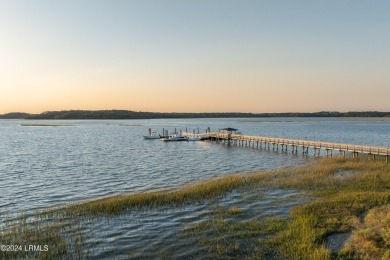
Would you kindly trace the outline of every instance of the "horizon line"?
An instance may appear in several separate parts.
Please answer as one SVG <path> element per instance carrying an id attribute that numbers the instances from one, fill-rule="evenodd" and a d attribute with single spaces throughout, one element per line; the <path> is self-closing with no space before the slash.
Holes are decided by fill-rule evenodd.
<path id="1" fill-rule="evenodd" d="M 386 113 L 390 113 L 390 111 L 378 110 L 352 110 L 346 111 L 326 110 L 306 112 L 300 111 L 296 111 L 274 112 L 240 112 L 236 111 L 212 112 L 205 112 L 207 111 L 199 112 L 180 112 L 176 111 L 172 112 L 145 111 L 141 111 L 122 109 L 98 109 L 94 110 L 86 109 L 65 109 L 63 110 L 52 110 L 44 111 L 37 113 L 23 112 L 19 111 L 7 112 L 0 115 L 15 114 L 19 114 L 17 113 L 23 114 L 36 115 L 53 112 L 59 112 L 82 111 L 96 112 L 103 111 L 122 111 L 140 113 L 150 113 L 173 114 L 222 114 L 226 113 L 245 114 L 287 114 L 298 113 L 302 114 L 307 113 L 307 114 L 318 113 L 356 113 L 373 112 Z"/>

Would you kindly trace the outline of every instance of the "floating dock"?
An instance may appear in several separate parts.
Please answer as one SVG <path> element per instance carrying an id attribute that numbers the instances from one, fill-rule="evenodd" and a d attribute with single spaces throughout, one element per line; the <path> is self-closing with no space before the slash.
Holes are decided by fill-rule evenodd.
<path id="1" fill-rule="evenodd" d="M 370 146 L 325 142 L 321 142 L 302 140 L 279 138 L 245 135 L 229 133 L 213 132 L 208 132 L 204 134 L 198 134 L 183 132 L 182 135 L 189 137 L 198 137 L 203 140 L 216 141 L 221 141 L 232 145 L 259 148 L 271 149 L 275 151 L 281 150 L 283 152 L 287 152 L 288 146 L 292 153 L 298 153 L 298 149 L 299 147 L 303 154 L 308 154 L 310 149 L 314 150 L 314 155 L 320 155 L 320 150 L 325 150 L 327 155 L 333 156 L 333 151 L 337 151 L 345 157 L 346 152 L 352 153 L 354 158 L 361 154 L 367 154 L 374 158 L 377 156 L 385 156 L 388 163 L 390 152 L 390 148 L 386 147 Z"/>

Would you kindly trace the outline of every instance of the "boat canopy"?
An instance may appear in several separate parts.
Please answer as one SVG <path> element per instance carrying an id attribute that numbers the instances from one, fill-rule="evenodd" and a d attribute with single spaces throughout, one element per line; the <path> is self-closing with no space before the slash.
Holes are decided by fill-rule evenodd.
<path id="1" fill-rule="evenodd" d="M 233 128 L 229 127 L 225 128 L 223 128 L 219 130 L 226 131 L 229 133 L 232 133 L 237 131 L 238 129 Z"/>

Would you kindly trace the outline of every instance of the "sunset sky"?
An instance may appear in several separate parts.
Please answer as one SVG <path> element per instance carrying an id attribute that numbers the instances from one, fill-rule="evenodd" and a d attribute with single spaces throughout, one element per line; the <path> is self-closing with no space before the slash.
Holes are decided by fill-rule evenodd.
<path id="1" fill-rule="evenodd" d="M 0 114 L 18 111 L 36 113 L 51 110 L 86 109 L 122 109 L 139 111 L 184 112 L 290 112 L 390 110 L 390 1 L 329 0 L 325 1 L 299 0 L 242 1 L 216 0 L 178 1 L 72 0 L 61 1 L 41 0 L 0 0 Z"/>

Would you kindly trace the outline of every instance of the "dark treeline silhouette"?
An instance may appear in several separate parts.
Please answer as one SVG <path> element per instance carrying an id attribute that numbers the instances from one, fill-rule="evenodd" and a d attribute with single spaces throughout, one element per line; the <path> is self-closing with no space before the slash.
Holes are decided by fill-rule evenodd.
<path id="1" fill-rule="evenodd" d="M 170 113 L 148 112 L 140 112 L 125 110 L 100 110 L 96 111 L 78 110 L 71 110 L 69 111 L 52 111 L 46 112 L 39 114 L 34 115 L 30 115 L 25 119 L 145 119 L 176 118 L 211 118 L 244 117 L 255 117 L 255 114 L 249 113 Z"/>
<path id="2" fill-rule="evenodd" d="M 10 112 L 12 113 L 8 113 L 1 115 L 0 114 L 0 119 L 22 119 L 26 118 L 31 115 L 29 113 L 17 112 Z"/>
<path id="3" fill-rule="evenodd" d="M 17 112 L 0 115 L 0 119 L 160 119 L 167 118 L 165 119 L 180 118 L 234 118 L 265 117 L 390 117 L 390 112 L 369 111 L 361 112 L 345 112 L 327 111 L 308 113 L 239 113 L 235 112 L 217 113 L 169 113 L 147 112 L 139 112 L 127 110 L 99 110 L 95 111 L 85 110 L 67 110 L 63 111 L 50 111 L 39 114 L 32 114 Z"/>

